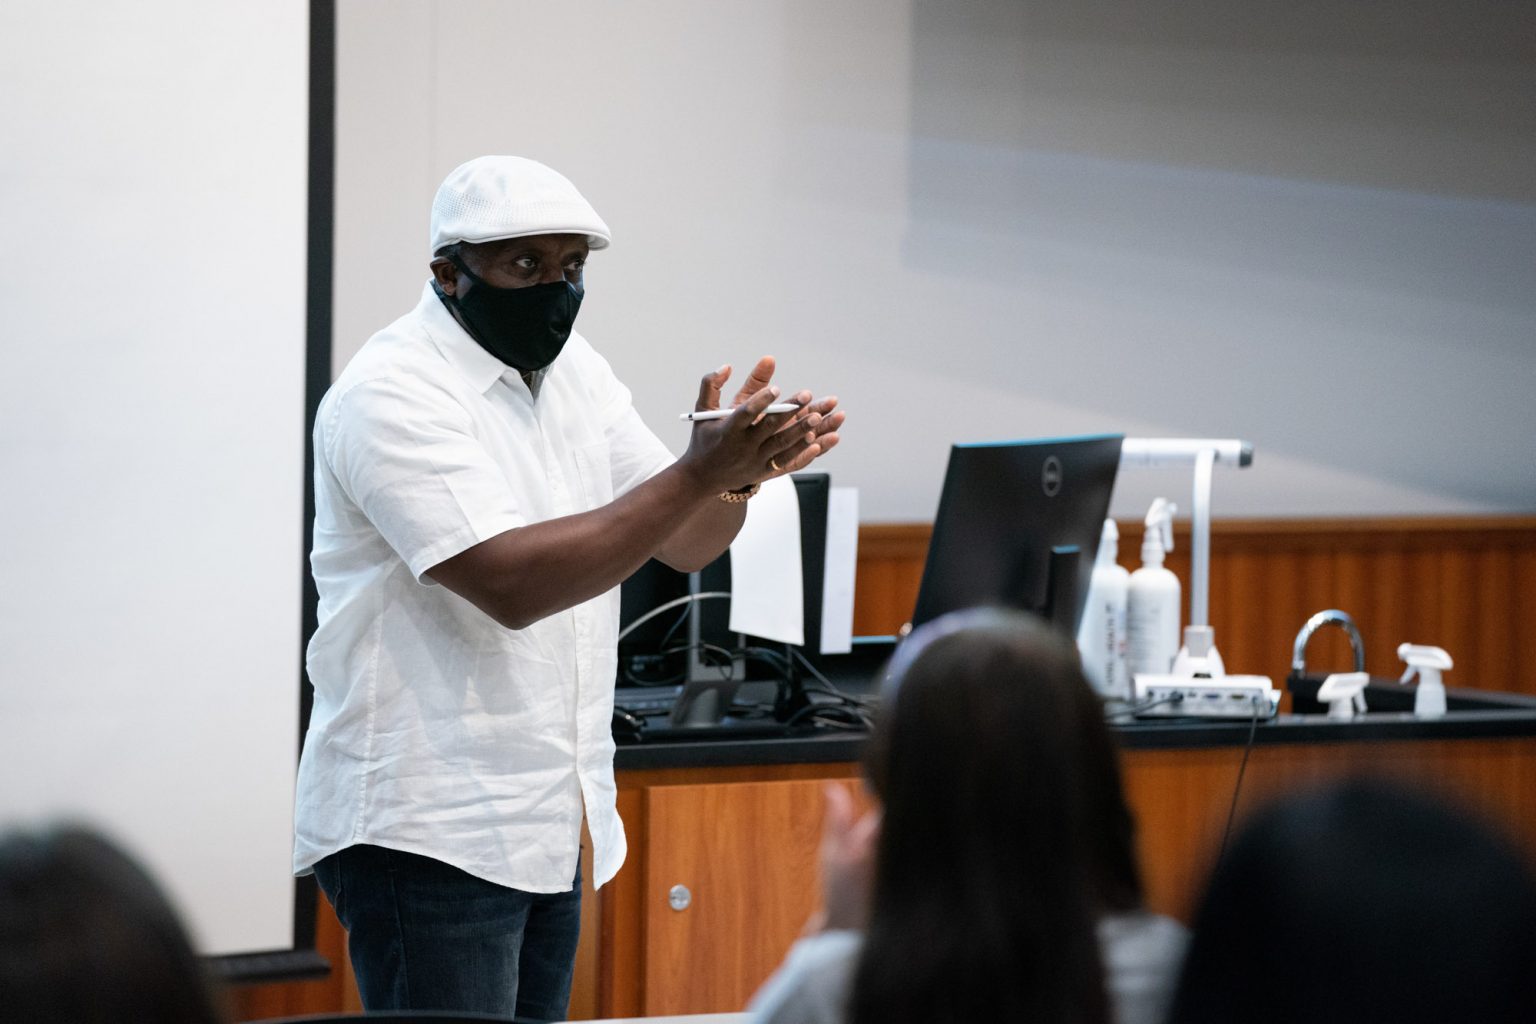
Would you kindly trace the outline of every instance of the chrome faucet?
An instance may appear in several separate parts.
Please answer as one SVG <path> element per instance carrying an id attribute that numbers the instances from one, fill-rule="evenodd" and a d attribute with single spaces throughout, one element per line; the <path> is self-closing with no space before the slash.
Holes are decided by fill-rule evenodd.
<path id="1" fill-rule="evenodd" d="M 1331 609 L 1318 612 L 1307 620 L 1297 635 L 1294 643 L 1292 669 L 1297 675 L 1305 673 L 1305 654 L 1307 645 L 1314 633 L 1323 626 L 1334 625 L 1342 629 L 1348 637 L 1354 658 L 1354 672 L 1365 672 L 1365 656 L 1362 637 L 1352 617 L 1344 611 Z"/>

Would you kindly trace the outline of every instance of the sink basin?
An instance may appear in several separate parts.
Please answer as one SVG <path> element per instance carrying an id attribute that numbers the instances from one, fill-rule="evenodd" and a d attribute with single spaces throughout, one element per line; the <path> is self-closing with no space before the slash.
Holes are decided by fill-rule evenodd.
<path id="1" fill-rule="evenodd" d="M 1522 694 L 1463 688 L 1447 688 L 1447 712 L 1505 710 L 1536 711 L 1536 697 Z M 1413 712 L 1417 686 L 1400 684 L 1395 678 L 1373 676 L 1365 691 L 1367 706 L 1371 712 Z M 1327 706 L 1316 699 L 1317 692 L 1328 673 L 1292 673 L 1285 682 L 1292 697 L 1292 714 L 1326 714 Z"/>

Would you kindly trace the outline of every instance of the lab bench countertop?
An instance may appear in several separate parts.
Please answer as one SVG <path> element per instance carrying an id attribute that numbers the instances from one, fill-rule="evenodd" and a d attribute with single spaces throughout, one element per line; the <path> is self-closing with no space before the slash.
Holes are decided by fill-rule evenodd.
<path id="1" fill-rule="evenodd" d="M 1333 720 L 1322 714 L 1280 715 L 1266 721 L 1189 719 L 1117 720 L 1110 724 L 1123 750 L 1240 747 L 1251 739 L 1256 746 L 1294 744 L 1509 738 L 1536 736 L 1536 704 L 1530 707 L 1448 712 L 1441 718 L 1418 718 L 1410 712 L 1372 712 L 1350 720 Z M 701 729 L 697 739 L 656 742 L 643 741 L 618 747 L 615 760 L 616 770 L 849 762 L 859 759 L 868 734 L 860 732 L 807 730 L 783 737 L 735 738 L 725 730 Z"/>

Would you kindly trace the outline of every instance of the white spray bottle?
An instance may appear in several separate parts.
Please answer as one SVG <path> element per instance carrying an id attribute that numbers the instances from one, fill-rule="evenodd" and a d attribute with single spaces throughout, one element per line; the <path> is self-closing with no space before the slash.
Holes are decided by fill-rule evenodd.
<path id="1" fill-rule="evenodd" d="M 1409 665 L 1400 681 L 1406 683 L 1417 673 L 1418 681 L 1415 698 L 1414 712 L 1416 716 L 1429 718 L 1443 716 L 1446 711 L 1446 695 L 1441 673 L 1453 667 L 1452 659 L 1444 649 L 1438 647 L 1405 643 L 1398 646 L 1398 657 Z"/>
<path id="2" fill-rule="evenodd" d="M 1098 692 L 1106 698 L 1129 700 L 1132 694 L 1127 658 L 1127 604 L 1130 573 L 1118 564 L 1118 529 L 1113 519 L 1105 519 L 1091 578 L 1087 600 L 1077 639 L 1085 675 Z"/>
<path id="3" fill-rule="evenodd" d="M 1142 566 L 1129 576 L 1127 613 L 1128 659 L 1131 675 L 1144 674 L 1167 675 L 1180 648 L 1181 587 L 1177 577 L 1163 566 L 1165 555 L 1173 546 L 1172 519 L 1178 507 L 1164 498 L 1156 498 L 1146 515 L 1142 554 Z"/>

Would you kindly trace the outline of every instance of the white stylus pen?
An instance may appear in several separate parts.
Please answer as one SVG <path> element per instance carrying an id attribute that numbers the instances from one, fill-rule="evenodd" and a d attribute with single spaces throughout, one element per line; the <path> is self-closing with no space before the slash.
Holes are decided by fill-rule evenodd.
<path id="1" fill-rule="evenodd" d="M 731 416 L 736 410 L 732 408 L 691 412 L 681 414 L 679 419 L 686 421 L 705 421 L 722 419 Z M 775 403 L 770 405 L 764 410 L 764 414 L 778 414 L 792 412 L 798 410 L 800 406 L 793 403 Z"/>

